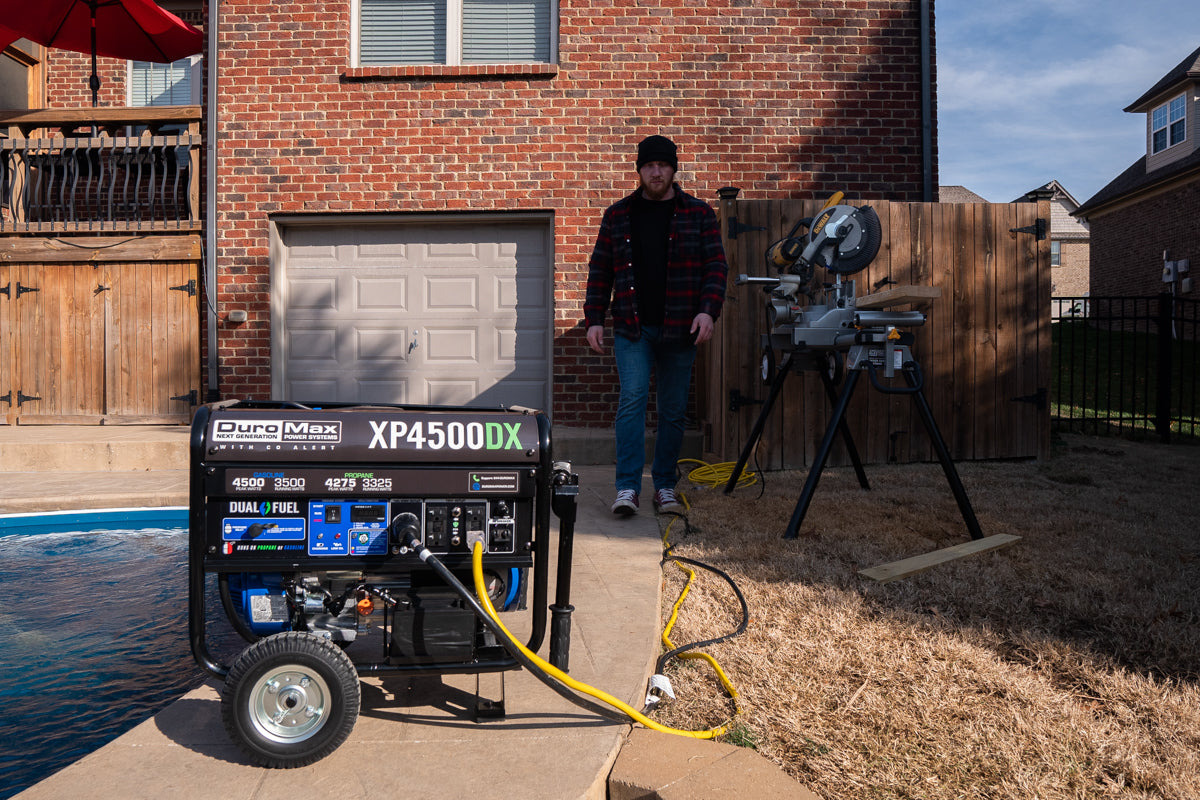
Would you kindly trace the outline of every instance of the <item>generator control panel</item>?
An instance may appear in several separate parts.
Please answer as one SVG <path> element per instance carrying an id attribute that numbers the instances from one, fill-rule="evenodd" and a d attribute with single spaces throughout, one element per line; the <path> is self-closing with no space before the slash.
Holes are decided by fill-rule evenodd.
<path id="1" fill-rule="evenodd" d="M 536 495 L 545 472 L 537 417 L 513 413 L 482 413 L 362 407 L 333 411 L 238 408 L 236 413 L 213 410 L 206 427 L 205 469 L 203 473 L 205 557 L 209 571 L 324 569 L 402 570 L 420 567 L 405 548 L 405 534 L 413 534 L 429 551 L 459 565 L 468 563 L 475 544 L 480 543 L 489 562 L 498 567 L 529 567 L 533 560 Z"/>
<path id="2" fill-rule="evenodd" d="M 488 555 L 528 556 L 531 540 L 528 534 L 530 518 L 520 497 L 458 498 L 329 499 L 321 498 L 298 500 L 227 500 L 219 503 L 214 521 L 220 525 L 220 555 L 255 559 L 257 563 L 265 558 L 299 556 L 318 558 L 384 558 L 401 554 L 403 528 L 391 525 L 397 518 L 414 526 L 417 537 L 433 554 L 469 554 L 478 540 Z"/>

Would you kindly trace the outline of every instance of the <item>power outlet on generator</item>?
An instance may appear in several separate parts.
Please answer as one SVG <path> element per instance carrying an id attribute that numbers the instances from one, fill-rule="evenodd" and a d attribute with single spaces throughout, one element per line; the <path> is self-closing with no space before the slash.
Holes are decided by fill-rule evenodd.
<path id="1" fill-rule="evenodd" d="M 428 504 L 425 509 L 424 528 L 424 539 L 426 547 L 434 551 L 444 551 L 448 549 L 450 541 L 448 518 L 449 520 L 449 510 L 444 504 Z"/>

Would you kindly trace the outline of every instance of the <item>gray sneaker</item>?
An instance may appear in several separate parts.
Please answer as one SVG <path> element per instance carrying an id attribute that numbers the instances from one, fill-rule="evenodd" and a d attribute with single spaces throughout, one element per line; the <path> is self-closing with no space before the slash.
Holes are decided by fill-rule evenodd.
<path id="1" fill-rule="evenodd" d="M 654 507 L 658 513 L 672 513 L 681 514 L 686 510 L 673 489 L 664 488 L 656 491 L 653 500 Z"/>
<path id="2" fill-rule="evenodd" d="M 637 512 L 639 505 L 638 493 L 630 489 L 618 490 L 616 498 L 611 507 L 612 513 L 619 516 L 631 516 Z"/>

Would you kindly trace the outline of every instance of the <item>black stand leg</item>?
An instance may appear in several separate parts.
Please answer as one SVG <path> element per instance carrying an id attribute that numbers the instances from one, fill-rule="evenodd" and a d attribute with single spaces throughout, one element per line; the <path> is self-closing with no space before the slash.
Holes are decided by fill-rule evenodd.
<path id="1" fill-rule="evenodd" d="M 832 415 L 821 443 L 784 536 L 785 540 L 797 538 L 799 528 L 803 521 L 830 453 L 835 435 L 842 426 L 845 413 L 860 375 L 860 371 L 854 370 L 848 373 L 841 395 L 834 407 Z"/>
<path id="2" fill-rule="evenodd" d="M 841 431 L 863 488 L 869 488 L 844 417 L 861 371 L 850 370 L 840 396 L 835 397 L 832 381 L 825 372 L 821 373 L 827 393 L 834 404 L 833 412 L 784 536 L 785 540 L 797 537 L 831 450 L 835 435 Z M 874 384 L 885 393 L 904 393 L 913 395 L 923 421 L 932 441 L 942 467 L 972 539 L 983 539 L 982 530 L 921 387 L 912 370 L 906 369 L 902 372 L 909 388 L 905 390 L 889 390 Z"/>
<path id="3" fill-rule="evenodd" d="M 838 427 L 862 489 L 870 489 L 869 483 L 850 431 L 843 418 Z M 827 396 L 832 406 L 836 406 L 838 398 L 833 381 L 825 370 L 818 370 L 826 391 Z"/>
<path id="4" fill-rule="evenodd" d="M 727 495 L 733 492 L 751 453 L 757 444 L 768 417 L 787 377 L 791 369 L 792 359 L 790 353 L 779 368 L 770 388 L 768 395 L 747 439 L 736 465 L 729 478 L 723 492 Z"/>
<path id="5" fill-rule="evenodd" d="M 953 462 L 935 421 L 928 403 L 922 392 L 918 387 L 913 395 L 955 498 L 972 539 L 984 538 L 982 531 Z M 909 386 L 915 388 L 917 385 L 913 376 L 909 370 L 904 370 L 904 377 Z"/>

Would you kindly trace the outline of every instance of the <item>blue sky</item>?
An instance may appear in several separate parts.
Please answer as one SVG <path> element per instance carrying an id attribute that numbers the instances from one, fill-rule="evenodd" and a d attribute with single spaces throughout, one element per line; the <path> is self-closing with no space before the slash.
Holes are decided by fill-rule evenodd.
<path id="1" fill-rule="evenodd" d="M 935 4 L 937 61 L 939 184 L 964 186 L 992 202 L 1007 202 L 1051 180 L 1057 180 L 1082 204 L 1145 153 L 1145 116 L 1121 111 L 1200 45 L 1200 1 L 1191 0 L 939 0 Z"/>

